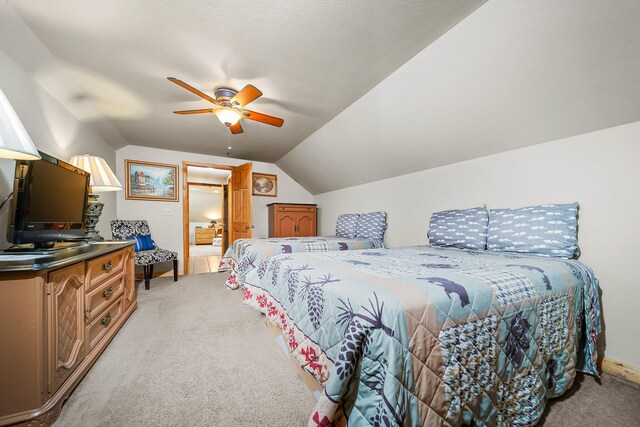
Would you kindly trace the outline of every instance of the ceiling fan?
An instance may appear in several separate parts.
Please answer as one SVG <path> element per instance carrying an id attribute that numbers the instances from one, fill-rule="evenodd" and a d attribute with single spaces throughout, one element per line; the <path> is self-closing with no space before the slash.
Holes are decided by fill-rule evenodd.
<path id="1" fill-rule="evenodd" d="M 214 104 L 214 108 L 176 111 L 173 113 L 182 115 L 199 114 L 207 114 L 212 113 L 216 115 L 218 119 L 230 129 L 232 134 L 239 134 L 244 132 L 239 119 L 245 118 L 278 127 L 283 126 L 284 120 L 280 118 L 245 109 L 243 107 L 262 96 L 262 92 L 252 85 L 247 85 L 239 92 L 234 89 L 227 87 L 218 87 L 214 89 L 215 99 L 182 81 L 173 77 L 167 77 L 168 80 L 204 99 Z"/>

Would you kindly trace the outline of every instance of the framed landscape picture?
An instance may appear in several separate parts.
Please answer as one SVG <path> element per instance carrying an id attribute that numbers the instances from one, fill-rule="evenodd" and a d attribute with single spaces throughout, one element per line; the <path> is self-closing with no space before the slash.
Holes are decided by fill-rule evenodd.
<path id="1" fill-rule="evenodd" d="M 125 198 L 129 200 L 168 201 L 178 202 L 178 165 L 156 163 L 132 160 L 125 160 L 125 171 L 126 175 L 125 194 Z"/>
<path id="2" fill-rule="evenodd" d="M 277 197 L 277 175 L 271 174 L 254 173 L 253 174 L 253 189 L 252 194 L 256 196 L 262 196 Z"/>

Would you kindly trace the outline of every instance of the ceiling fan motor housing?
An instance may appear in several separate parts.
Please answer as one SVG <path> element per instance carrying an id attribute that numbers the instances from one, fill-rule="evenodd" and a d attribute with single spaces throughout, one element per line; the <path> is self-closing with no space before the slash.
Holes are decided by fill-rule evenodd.
<path id="1" fill-rule="evenodd" d="M 231 88 L 220 86 L 222 87 L 217 87 L 214 89 L 214 93 L 217 101 L 227 101 L 234 97 L 237 93 L 237 91 Z"/>

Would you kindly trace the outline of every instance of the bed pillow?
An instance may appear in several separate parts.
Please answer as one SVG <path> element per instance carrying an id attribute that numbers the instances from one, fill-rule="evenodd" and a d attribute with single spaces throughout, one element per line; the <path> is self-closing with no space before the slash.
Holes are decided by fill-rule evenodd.
<path id="1" fill-rule="evenodd" d="M 386 212 L 378 211 L 380 212 L 374 212 L 362 214 L 359 215 L 356 226 L 356 237 L 358 238 L 383 240 L 387 226 L 386 217 Z"/>
<path id="2" fill-rule="evenodd" d="M 127 238 L 127 240 L 131 240 L 134 241 L 134 252 L 149 250 L 155 249 L 153 242 L 150 235 L 135 235 Z"/>
<path id="3" fill-rule="evenodd" d="M 502 251 L 534 254 L 548 257 L 569 258 L 577 258 L 579 254 L 579 248 L 577 238 L 577 223 L 579 207 L 579 203 L 553 204 L 526 207 L 515 209 L 491 209 L 490 214 L 488 240 L 487 249 L 494 251 Z"/>
<path id="4" fill-rule="evenodd" d="M 451 210 L 436 212 L 432 214 L 430 221 L 428 235 L 429 245 L 455 247 L 465 249 L 482 250 L 486 250 L 489 215 L 487 210 L 483 207 L 461 210 Z"/>
<path id="5" fill-rule="evenodd" d="M 346 238 L 356 238 L 356 228 L 358 219 L 360 215 L 358 214 L 343 214 L 338 216 L 336 224 L 336 236 Z"/>

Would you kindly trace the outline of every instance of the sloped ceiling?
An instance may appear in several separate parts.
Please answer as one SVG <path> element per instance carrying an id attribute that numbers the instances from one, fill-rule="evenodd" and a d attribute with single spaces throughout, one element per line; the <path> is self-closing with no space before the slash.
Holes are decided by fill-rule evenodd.
<path id="1" fill-rule="evenodd" d="M 417 55 L 282 158 L 276 164 L 315 194 L 378 180 L 640 120 L 640 2 L 636 0 L 604 1 L 564 0 L 541 0 L 531 1 L 491 0 Z M 540 174 L 544 173 L 546 165 L 540 164 Z M 415 197 L 428 197 L 427 193 Z"/>
<path id="2" fill-rule="evenodd" d="M 232 157 L 274 162 L 359 98 L 401 65 L 475 10 L 485 0 L 420 0 L 399 2 L 395 0 L 326 0 L 317 2 L 246 0 L 123 0 L 91 1 L 9 0 L 9 3 L 81 88 L 81 92 L 59 90 L 59 73 L 40 66 L 34 78 L 72 111 L 82 110 L 89 100 L 107 117 L 125 141 L 130 144 L 215 155 L 229 153 Z M 250 82 L 263 91 L 264 97 L 251 104 L 250 109 L 285 118 L 285 126 L 279 129 L 247 120 L 243 125 L 246 133 L 234 136 L 212 116 L 175 116 L 172 110 L 206 108 L 211 105 L 167 81 L 166 76 L 175 76 L 210 94 L 215 86 L 226 85 L 239 89 Z M 114 141 L 114 146 L 122 146 L 121 141 Z"/>

